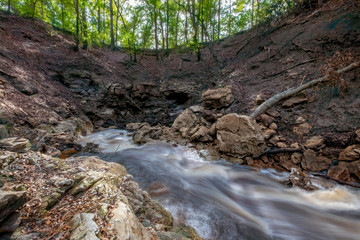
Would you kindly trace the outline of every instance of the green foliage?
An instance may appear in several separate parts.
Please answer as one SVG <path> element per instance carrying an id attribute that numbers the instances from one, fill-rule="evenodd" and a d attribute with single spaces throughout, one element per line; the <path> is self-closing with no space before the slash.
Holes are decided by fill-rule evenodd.
<path id="1" fill-rule="evenodd" d="M 138 50 L 149 48 L 163 50 L 171 48 L 189 47 L 196 51 L 201 48 L 203 42 L 212 42 L 219 41 L 218 36 L 222 38 L 247 29 L 256 24 L 269 21 L 293 9 L 304 1 L 299 0 L 88 0 L 79 0 L 79 44 L 87 42 L 92 45 L 103 46 L 109 46 L 111 38 L 111 19 L 110 15 L 113 11 L 113 21 L 115 41 L 115 46 L 129 49 L 131 54 L 135 54 Z M 77 14 L 75 0 L 10 0 L 10 11 L 28 17 L 39 18 L 57 28 L 76 33 L 76 18 Z M 0 8 L 8 10 L 8 0 L 0 0 Z M 113 1 L 111 12 L 110 6 Z"/>

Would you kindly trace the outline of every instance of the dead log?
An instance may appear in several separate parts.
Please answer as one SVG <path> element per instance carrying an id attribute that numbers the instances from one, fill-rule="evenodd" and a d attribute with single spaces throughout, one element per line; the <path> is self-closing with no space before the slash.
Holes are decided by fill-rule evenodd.
<path id="1" fill-rule="evenodd" d="M 328 79 L 329 75 L 327 75 L 313 80 L 305 84 L 298 87 L 294 87 L 280 93 L 279 93 L 267 100 L 255 109 L 255 111 L 249 116 L 253 119 L 260 115 L 282 100 L 290 97 L 304 90 L 314 86 L 321 83 L 326 82 Z M 360 66 L 360 62 L 355 62 L 341 69 L 336 71 L 337 75 L 351 70 L 356 68 Z"/>

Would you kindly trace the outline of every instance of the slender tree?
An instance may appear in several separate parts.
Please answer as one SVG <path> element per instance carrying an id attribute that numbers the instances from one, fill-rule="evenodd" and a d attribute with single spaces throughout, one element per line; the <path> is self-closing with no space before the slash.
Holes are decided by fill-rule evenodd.
<path id="1" fill-rule="evenodd" d="M 76 18 L 76 42 L 75 51 L 78 51 L 79 49 L 79 45 L 80 41 L 79 36 L 80 38 L 79 33 L 79 24 L 80 20 L 79 7 L 79 0 L 75 0 L 75 4 Z"/>
<path id="2" fill-rule="evenodd" d="M 113 0 L 110 0 L 110 30 L 111 46 L 110 45 L 112 51 L 113 50 L 115 49 L 114 31 L 113 20 Z"/>

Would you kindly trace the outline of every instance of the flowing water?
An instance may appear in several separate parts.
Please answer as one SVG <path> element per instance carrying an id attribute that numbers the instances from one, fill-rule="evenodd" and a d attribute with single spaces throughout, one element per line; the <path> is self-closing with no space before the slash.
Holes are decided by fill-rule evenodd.
<path id="1" fill-rule="evenodd" d="M 185 223 L 194 227 L 202 238 L 209 239 L 239 240 L 244 239 L 264 240 L 268 239 L 329 240 L 360 240 L 360 191 L 356 189 L 323 182 L 319 179 L 314 179 L 314 183 L 321 189 L 310 192 L 295 188 L 290 188 L 280 183 L 288 180 L 288 173 L 280 173 L 270 169 L 258 172 L 246 167 L 232 164 L 221 161 L 210 162 L 203 159 L 198 152 L 188 147 L 175 147 L 162 143 L 154 143 L 141 146 L 135 145 L 125 131 L 119 130 L 106 130 L 88 136 L 82 139 L 81 143 L 93 142 L 100 145 L 103 153 L 101 157 L 105 160 L 119 163 L 125 166 L 129 172 L 144 190 L 148 191 L 168 210 L 172 213 L 177 223 Z"/>

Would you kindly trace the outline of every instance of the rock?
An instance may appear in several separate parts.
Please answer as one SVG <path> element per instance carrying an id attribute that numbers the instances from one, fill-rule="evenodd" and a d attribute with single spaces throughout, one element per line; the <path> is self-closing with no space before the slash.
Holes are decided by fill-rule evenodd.
<path id="1" fill-rule="evenodd" d="M 286 154 L 279 154 L 275 157 L 278 158 L 280 165 L 284 168 L 289 171 L 291 171 L 291 169 L 299 169 L 298 165 L 297 167 L 292 161 L 291 162 L 289 156 Z"/>
<path id="2" fill-rule="evenodd" d="M 360 129 L 359 129 L 355 131 L 356 137 L 357 135 L 356 140 L 358 142 L 360 142 Z"/>
<path id="3" fill-rule="evenodd" d="M 291 148 L 295 148 L 296 149 L 300 148 L 299 144 L 296 142 L 294 144 L 293 142 L 290 146 Z"/>
<path id="4" fill-rule="evenodd" d="M 192 141 L 197 142 L 209 142 L 213 140 L 214 139 L 210 136 L 210 132 L 209 128 L 202 126 L 190 137 L 191 142 Z"/>
<path id="5" fill-rule="evenodd" d="M 270 129 L 277 130 L 278 127 L 276 123 L 271 123 L 269 127 Z"/>
<path id="6" fill-rule="evenodd" d="M 266 114 L 262 114 L 256 119 L 258 119 L 267 127 L 269 127 L 275 120 L 276 119 Z"/>
<path id="7" fill-rule="evenodd" d="M 284 142 L 277 142 L 277 144 L 276 145 L 280 148 L 286 148 L 289 146 Z"/>
<path id="8" fill-rule="evenodd" d="M 182 235 L 183 236 L 192 240 L 202 240 L 198 235 L 194 228 L 191 227 L 184 224 L 179 224 L 181 225 L 176 225 L 172 230 L 172 231 Z"/>
<path id="9" fill-rule="evenodd" d="M 277 146 L 277 144 L 280 140 L 279 136 L 276 135 L 272 137 L 269 141 L 269 143 L 270 143 L 275 146 L 276 144 Z"/>
<path id="10" fill-rule="evenodd" d="M 300 164 L 300 163 L 302 159 L 302 154 L 298 153 L 293 153 L 291 156 L 291 162 L 296 165 Z"/>
<path id="11" fill-rule="evenodd" d="M 267 139 L 271 138 L 275 133 L 276 135 L 276 131 L 275 130 L 266 128 L 266 130 L 265 128 L 262 132 L 264 138 Z"/>
<path id="12" fill-rule="evenodd" d="M 11 137 L 13 138 L 8 138 L 0 140 L 0 147 L 8 151 L 22 153 L 29 151 L 31 146 L 29 140 L 23 138 L 15 137 Z"/>
<path id="13" fill-rule="evenodd" d="M 244 161 L 245 161 L 247 165 L 252 166 L 254 165 L 254 161 L 253 158 L 249 157 L 245 157 Z"/>
<path id="14" fill-rule="evenodd" d="M 209 135 L 214 137 L 215 135 L 216 137 L 216 123 L 212 124 L 212 125 L 209 130 Z"/>
<path id="15" fill-rule="evenodd" d="M 310 178 L 308 177 L 298 169 L 296 168 L 292 168 L 290 173 L 289 176 L 289 181 L 294 187 L 298 187 L 303 188 L 307 190 L 315 190 L 314 187 L 311 182 Z"/>
<path id="16" fill-rule="evenodd" d="M 110 205 L 111 204 L 104 203 L 100 205 L 98 209 L 98 214 L 101 218 L 105 218 L 105 217 L 108 213 Z"/>
<path id="17" fill-rule="evenodd" d="M 0 237 L 1 235 L 1 233 L 11 233 L 15 231 L 19 226 L 21 221 L 21 216 L 19 212 L 15 212 L 8 217 L 6 219 L 3 223 L 0 224 Z M 1 237 L 0 238 L 1 240 Z"/>
<path id="18" fill-rule="evenodd" d="M 190 106 L 189 108 L 193 113 L 198 114 L 203 114 L 204 112 L 204 108 L 202 106 L 198 105 L 192 105 L 194 106 Z"/>
<path id="19" fill-rule="evenodd" d="M 115 117 L 115 110 L 111 108 L 106 108 L 104 109 L 100 112 L 98 113 L 98 117 L 99 115 L 102 119 L 106 120 L 107 119 L 111 119 Z"/>
<path id="20" fill-rule="evenodd" d="M 100 239 L 96 236 L 99 231 L 99 228 L 93 219 L 94 219 L 95 215 L 91 213 L 79 213 L 81 214 L 76 214 L 71 221 L 70 226 L 71 224 L 72 232 L 70 238 L 70 240 L 81 240 L 79 239 L 88 240 L 98 240 Z"/>
<path id="21" fill-rule="evenodd" d="M 224 116 L 219 119 L 216 125 L 217 133 L 218 146 L 221 152 L 242 156 L 259 155 L 265 150 L 266 146 L 265 142 L 258 125 L 249 117 L 244 115 L 240 115 L 232 113 Z"/>
<path id="22" fill-rule="evenodd" d="M 134 239 L 149 240 L 153 239 L 152 234 L 146 230 L 135 215 L 130 207 L 124 203 L 120 201 L 118 201 L 115 208 L 111 210 L 112 216 L 109 221 L 109 225 L 108 229 L 112 231 L 116 235 L 117 239 Z"/>
<path id="23" fill-rule="evenodd" d="M 349 170 L 346 164 L 339 164 L 339 165 L 331 167 L 327 173 L 327 175 L 328 175 L 333 178 L 338 180 L 347 182 L 351 182 L 351 178 Z"/>
<path id="24" fill-rule="evenodd" d="M 264 101 L 263 96 L 260 94 L 258 94 L 255 98 L 255 105 L 259 105 L 263 103 Z"/>
<path id="25" fill-rule="evenodd" d="M 104 177 L 104 174 L 103 173 L 92 171 L 88 171 L 90 172 L 79 173 L 75 178 L 77 183 L 75 187 L 72 190 L 70 194 L 73 195 L 73 196 L 85 191 L 95 184 L 97 182 Z"/>
<path id="26" fill-rule="evenodd" d="M 216 122 L 217 118 L 216 113 L 214 110 L 205 109 L 203 112 L 203 115 L 202 115 L 205 120 L 211 123 L 212 123 Z"/>
<path id="27" fill-rule="evenodd" d="M 20 192 L 6 191 L 0 190 L 0 222 L 1 222 L 7 217 L 21 207 L 25 202 L 25 192 Z"/>
<path id="28" fill-rule="evenodd" d="M 6 125 L 0 124 L 0 139 L 8 138 L 9 136 L 9 135 Z"/>
<path id="29" fill-rule="evenodd" d="M 182 235 L 178 233 L 172 232 L 168 232 L 160 231 L 162 232 L 158 232 L 158 239 L 161 240 L 192 240 L 189 238 L 187 238 Z"/>
<path id="30" fill-rule="evenodd" d="M 127 173 L 125 167 L 117 163 L 113 162 L 106 162 L 100 158 L 95 156 L 82 156 L 78 157 L 74 157 L 67 159 L 67 162 L 73 162 L 76 164 L 80 164 L 82 167 L 82 173 L 86 170 L 83 168 L 87 168 L 88 170 L 101 171 L 114 174 L 119 177 L 124 177 Z"/>
<path id="31" fill-rule="evenodd" d="M 137 130 L 133 136 L 134 143 L 139 144 L 143 144 L 149 141 L 154 140 L 160 139 L 163 135 L 163 129 L 159 126 L 152 127 L 148 124 L 147 123 L 143 125 L 138 129 Z"/>
<path id="32" fill-rule="evenodd" d="M 175 131 L 180 131 L 181 128 L 191 129 L 195 127 L 200 121 L 200 118 L 189 108 L 187 108 L 176 118 L 172 126 L 172 129 Z"/>
<path id="33" fill-rule="evenodd" d="M 284 101 L 282 105 L 284 107 L 291 107 L 298 104 L 303 103 L 308 101 L 308 98 L 303 94 L 299 94 L 299 95 L 292 97 Z"/>
<path id="34" fill-rule="evenodd" d="M 16 159 L 16 153 L 12 152 L 4 151 L 6 152 L 1 153 L 0 156 L 0 169 L 2 169 L 6 167 L 12 162 Z"/>
<path id="35" fill-rule="evenodd" d="M 358 179 L 360 179 L 360 161 L 356 161 L 352 162 L 340 162 L 339 165 L 343 164 L 347 164 L 346 165 L 350 173 L 350 175 L 352 175 L 356 177 L 354 178 L 358 178 L 354 180 L 358 182 Z"/>
<path id="36" fill-rule="evenodd" d="M 309 149 L 304 152 L 303 157 L 301 164 L 302 168 L 307 171 L 320 172 L 318 171 L 326 170 L 329 168 L 332 163 L 333 162 L 329 159 L 325 157 L 321 156 L 317 156 L 315 151 Z"/>
<path id="37" fill-rule="evenodd" d="M 299 125 L 294 127 L 293 130 L 294 133 L 299 136 L 302 136 L 308 133 L 309 133 L 312 128 L 312 126 L 308 123 L 303 123 Z"/>
<path id="38" fill-rule="evenodd" d="M 349 146 L 342 151 L 340 152 L 339 156 L 339 160 L 342 161 L 353 161 L 360 160 L 360 145 L 353 145 Z"/>
<path id="39" fill-rule="evenodd" d="M 270 109 L 266 111 L 267 114 L 275 118 L 280 117 L 280 113 L 277 111 L 273 109 Z"/>
<path id="40" fill-rule="evenodd" d="M 127 124 L 126 125 L 126 129 L 132 131 L 134 131 L 138 129 L 145 124 L 147 123 L 129 123 Z"/>
<path id="41" fill-rule="evenodd" d="M 321 148 L 319 147 L 323 146 L 324 140 L 321 136 L 314 136 L 312 137 L 306 141 L 305 145 L 303 145 L 307 148 L 315 149 L 317 148 Z"/>
<path id="42" fill-rule="evenodd" d="M 210 89 L 202 93 L 202 101 L 205 107 L 205 108 L 212 109 L 217 109 L 224 108 L 228 106 L 234 101 L 234 97 L 231 88 L 231 86 L 227 86 L 223 88 L 214 89 Z"/>
<path id="43" fill-rule="evenodd" d="M 301 116 L 297 118 L 295 122 L 297 124 L 301 124 L 306 122 L 306 119 L 303 117 Z"/>

